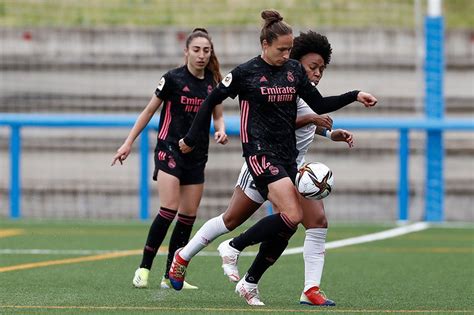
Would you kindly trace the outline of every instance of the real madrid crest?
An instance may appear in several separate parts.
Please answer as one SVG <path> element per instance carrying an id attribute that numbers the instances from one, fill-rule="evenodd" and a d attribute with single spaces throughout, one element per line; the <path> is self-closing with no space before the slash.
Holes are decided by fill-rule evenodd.
<path id="1" fill-rule="evenodd" d="M 290 71 L 288 71 L 287 74 L 287 78 L 289 82 L 294 82 L 294 77 L 292 72 Z"/>

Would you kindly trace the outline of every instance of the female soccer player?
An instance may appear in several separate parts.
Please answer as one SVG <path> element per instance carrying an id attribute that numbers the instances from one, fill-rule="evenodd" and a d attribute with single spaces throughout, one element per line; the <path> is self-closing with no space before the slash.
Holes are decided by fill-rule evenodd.
<path id="1" fill-rule="evenodd" d="M 180 252 L 179 256 L 188 261 L 212 241 L 216 238 L 234 229 L 250 217 L 261 205 L 265 200 L 258 192 L 245 163 L 238 179 L 230 204 L 224 214 L 207 221 L 204 225 Z M 300 300 L 303 303 L 315 305 L 333 305 L 332 301 L 326 299 L 319 291 L 319 287 L 324 261 L 324 244 L 327 232 L 327 222 L 322 201 L 310 201 L 300 197 L 300 201 L 303 209 L 303 224 L 307 230 L 304 246 L 305 270 L 305 288 Z M 325 36 L 310 31 L 295 38 L 293 48 L 290 55 L 291 59 L 299 60 L 304 67 L 309 78 L 313 83 L 318 84 L 331 57 L 331 47 Z M 326 117 L 317 115 L 299 98 L 297 115 L 296 146 L 299 152 L 297 162 L 300 167 L 304 162 L 304 157 L 314 136 L 315 128 L 317 134 L 330 137 L 334 141 L 346 141 L 351 148 L 353 144 L 353 138 L 351 133 L 340 129 L 330 132 L 325 128 L 320 127 L 316 129 L 315 125 L 320 124 L 331 127 L 332 121 Z M 218 248 L 223 260 L 224 272 L 232 282 L 240 280 L 236 264 L 240 251 L 229 246 L 229 242 L 225 241 Z M 369 93 L 359 92 L 357 99 L 365 104 L 373 104 L 376 100 Z M 349 103 L 356 100 L 346 93 L 338 97 L 338 101 Z"/>
<path id="2" fill-rule="evenodd" d="M 262 18 L 266 21 L 261 33 L 262 54 L 239 66 L 231 72 L 205 100 L 188 134 L 179 144 L 183 152 L 190 152 L 195 145 L 194 136 L 214 106 L 229 96 L 234 97 L 239 94 L 241 113 L 241 139 L 245 160 L 257 188 L 261 195 L 268 198 L 280 212 L 262 219 L 247 232 L 248 239 L 254 244 L 262 242 L 268 246 L 260 248 L 265 252 L 263 256 L 275 261 L 286 247 L 289 239 L 303 218 L 302 211 L 293 181 L 297 170 L 296 166 L 295 125 L 297 95 L 305 100 L 313 110 L 320 114 L 336 110 L 349 103 L 338 103 L 336 98 L 323 99 L 313 84 L 309 81 L 303 68 L 296 60 L 289 60 L 289 53 L 293 44 L 292 28 L 284 22 L 277 11 L 262 11 Z M 252 278 L 248 277 L 243 285 L 238 285 L 237 290 L 252 305 L 263 305 L 258 297 L 257 283 L 261 273 L 266 269 L 258 267 Z M 171 283 L 175 289 L 181 290 L 188 261 L 179 250 L 175 256 L 170 272 Z M 353 91 L 352 101 L 356 98 L 358 91 Z M 201 241 L 205 244 L 211 240 L 204 237 Z"/>
<path id="3" fill-rule="evenodd" d="M 300 298 L 300 303 L 305 304 L 324 306 L 335 306 L 334 302 L 326 298 L 324 294 L 319 290 L 323 267 L 325 250 L 324 246 L 326 238 L 328 225 L 322 200 L 309 200 L 299 196 L 300 201 L 303 211 L 303 219 L 302 223 L 306 230 L 306 234 L 303 251 L 305 266 L 305 285 Z M 324 71 L 329 63 L 331 58 L 332 49 L 326 37 L 311 30 L 295 38 L 293 48 L 290 55 L 291 59 L 299 60 L 305 69 L 308 77 L 316 86 L 322 78 Z M 335 141 L 344 141 L 348 143 L 349 147 L 353 147 L 353 134 L 341 129 L 330 131 L 325 128 L 316 127 L 319 116 L 314 113 L 303 100 L 299 99 L 296 125 L 301 128 L 296 130 L 296 146 L 299 152 L 297 159 L 298 169 L 305 163 L 305 155 L 314 137 L 315 132 L 320 135 L 329 137 Z M 222 268 L 231 281 L 240 281 L 245 284 L 245 279 L 240 280 L 237 263 L 240 252 L 246 247 L 250 245 L 244 233 L 240 236 L 223 242 L 219 245 L 218 249 L 223 261 Z M 247 196 L 239 198 L 242 204 L 252 209 L 258 205 L 260 206 L 265 200 L 254 188 L 254 184 L 246 166 L 243 165 L 236 188 L 237 193 Z M 350 102 L 358 100 L 365 104 L 372 106 L 377 100 L 368 93 L 360 92 L 355 97 L 353 91 L 341 96 Z M 240 222 L 243 218 L 232 208 L 233 213 L 224 213 L 224 223 L 231 222 L 233 224 L 225 224 L 227 228 L 234 227 L 235 221 Z"/>
<path id="4" fill-rule="evenodd" d="M 188 242 L 199 204 L 203 193 L 204 171 L 208 156 L 210 117 L 203 122 L 202 129 L 194 134 L 197 149 L 188 155 L 180 152 L 178 141 L 185 136 L 203 101 L 222 78 L 220 72 L 218 60 L 213 49 L 213 44 L 206 29 L 197 28 L 187 37 L 185 49 L 185 65 L 167 72 L 161 79 L 155 92 L 148 104 L 139 116 L 125 141 L 114 156 L 112 166 L 118 161 L 122 164 L 129 154 L 133 143 L 163 102 L 154 157 L 155 165 L 153 179 L 157 181 L 160 200 L 160 209 L 149 230 L 143 253 L 142 261 L 134 276 L 132 283 L 137 288 L 147 287 L 149 274 L 154 259 L 171 223 L 177 214 L 177 221 L 170 240 L 168 257 L 164 276 L 160 287 L 169 288 L 168 273 L 175 251 Z M 215 132 L 214 137 L 217 143 L 224 144 L 228 142 L 222 112 L 222 105 L 218 104 L 213 111 Z M 186 283 L 183 288 L 194 289 L 198 287 Z"/>

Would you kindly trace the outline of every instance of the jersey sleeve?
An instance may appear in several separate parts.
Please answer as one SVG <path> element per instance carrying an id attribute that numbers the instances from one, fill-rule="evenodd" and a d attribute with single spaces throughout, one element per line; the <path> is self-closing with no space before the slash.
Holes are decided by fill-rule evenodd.
<path id="1" fill-rule="evenodd" d="M 172 82 L 171 77 L 168 72 L 162 76 L 155 91 L 155 95 L 159 98 L 163 100 L 168 99 L 171 93 L 172 89 Z"/>
<path id="2" fill-rule="evenodd" d="M 324 105 L 322 109 L 320 114 L 323 114 L 335 111 L 357 100 L 357 96 L 360 91 L 356 90 L 354 90 L 340 95 L 334 96 L 324 97 L 323 99 L 323 103 Z"/>
<path id="3" fill-rule="evenodd" d="M 306 102 L 315 113 L 320 114 L 324 114 L 335 111 L 357 100 L 358 90 L 351 91 L 347 93 L 336 96 L 324 97 L 319 92 L 314 83 L 311 82 L 307 77 L 305 73 L 303 73 L 298 91 L 299 96 Z"/>
<path id="4" fill-rule="evenodd" d="M 204 128 L 208 128 L 211 118 L 213 109 L 224 100 L 229 97 L 234 98 L 239 94 L 239 88 L 240 72 L 237 67 L 227 75 L 207 97 L 201 105 L 186 136 L 184 137 L 184 141 L 188 146 L 193 147 L 195 146 L 197 137 L 200 131 Z"/>

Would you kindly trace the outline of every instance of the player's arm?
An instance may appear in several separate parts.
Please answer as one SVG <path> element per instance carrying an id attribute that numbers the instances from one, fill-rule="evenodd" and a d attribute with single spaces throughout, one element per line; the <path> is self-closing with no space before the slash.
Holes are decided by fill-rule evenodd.
<path id="1" fill-rule="evenodd" d="M 127 158 L 131 151 L 131 147 L 138 136 L 150 121 L 154 114 L 158 109 L 161 105 L 163 101 L 154 94 L 151 99 L 147 105 L 144 109 L 140 114 L 134 124 L 126 139 L 122 145 L 117 151 L 114 157 L 111 165 L 115 164 L 118 159 L 121 165 L 126 158 Z"/>
<path id="2" fill-rule="evenodd" d="M 301 75 L 301 82 L 298 91 L 299 96 L 306 102 L 314 112 L 320 115 L 335 111 L 353 102 L 358 101 L 364 104 L 364 106 L 369 107 L 373 106 L 377 103 L 377 99 L 369 93 L 358 91 L 360 90 L 354 90 L 337 96 L 323 97 L 322 96 L 314 84 L 310 82 L 306 75 Z"/>
<path id="3" fill-rule="evenodd" d="M 179 144 L 181 152 L 186 153 L 190 152 L 196 144 L 196 139 L 199 131 L 209 125 L 211 115 L 215 107 L 223 102 L 228 97 L 234 98 L 238 93 L 238 82 L 239 78 L 238 69 L 235 69 L 227 75 L 207 97 L 202 104 L 194 119 L 192 124 L 185 137 L 179 141 Z"/>
<path id="4" fill-rule="evenodd" d="M 228 138 L 226 132 L 224 119 L 223 112 L 223 106 L 224 105 L 220 104 L 214 108 L 213 112 L 214 130 L 215 128 L 214 137 L 216 143 L 225 144 L 228 142 Z"/>
<path id="5" fill-rule="evenodd" d="M 329 129 L 323 127 L 317 126 L 315 133 L 317 135 L 331 139 L 332 141 L 339 142 L 346 142 L 351 149 L 354 145 L 354 135 L 350 132 L 346 130 L 342 129 L 328 130 Z"/>
<path id="6" fill-rule="evenodd" d="M 313 113 L 312 114 L 308 114 L 299 116 L 297 116 L 296 121 L 296 129 L 300 128 L 309 124 L 314 124 L 314 125 L 323 127 L 328 129 L 332 129 L 333 122 L 332 118 L 328 115 L 320 115 Z"/>

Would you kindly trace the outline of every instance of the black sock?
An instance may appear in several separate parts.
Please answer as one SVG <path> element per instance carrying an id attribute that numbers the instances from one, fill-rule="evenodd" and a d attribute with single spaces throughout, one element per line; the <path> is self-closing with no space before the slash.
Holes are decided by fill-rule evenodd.
<path id="1" fill-rule="evenodd" d="M 256 244 L 265 241 L 270 240 L 276 235 L 280 233 L 292 233 L 296 230 L 296 226 L 290 221 L 288 219 L 285 214 L 275 213 L 277 214 L 270 215 L 260 220 L 255 224 L 243 233 L 233 239 L 230 243 L 231 246 L 240 251 L 244 249 L 248 246 Z"/>
<path id="2" fill-rule="evenodd" d="M 169 246 L 169 250 L 165 272 L 165 278 L 168 278 L 168 272 L 171 266 L 174 255 L 176 250 L 184 246 L 188 243 L 196 216 L 189 216 L 181 214 L 178 214 L 177 221 L 170 240 Z"/>
<path id="3" fill-rule="evenodd" d="M 177 211 L 169 209 L 162 207 L 161 206 L 159 212 L 155 219 L 150 227 L 145 247 L 143 253 L 142 261 L 139 268 L 144 268 L 151 269 L 155 256 L 165 237 L 168 229 L 171 223 L 176 215 Z"/>
<path id="4" fill-rule="evenodd" d="M 247 273 L 245 280 L 251 283 L 258 283 L 261 278 L 266 270 L 276 262 L 276 261 L 281 255 L 287 246 L 289 240 L 296 230 L 295 230 L 290 234 L 280 234 L 272 240 L 263 242 L 261 245 L 258 253 Z"/>

